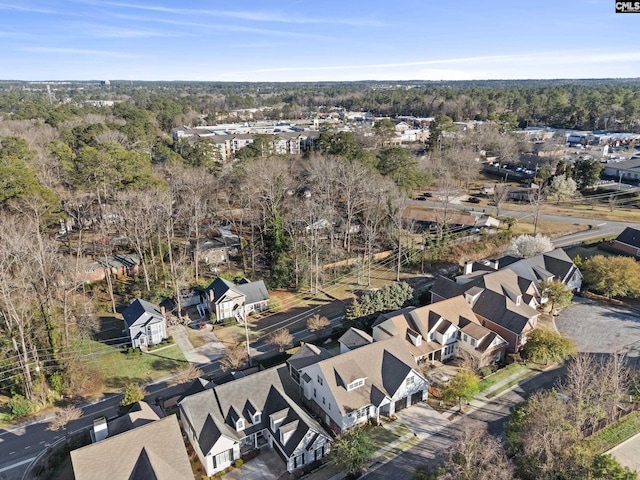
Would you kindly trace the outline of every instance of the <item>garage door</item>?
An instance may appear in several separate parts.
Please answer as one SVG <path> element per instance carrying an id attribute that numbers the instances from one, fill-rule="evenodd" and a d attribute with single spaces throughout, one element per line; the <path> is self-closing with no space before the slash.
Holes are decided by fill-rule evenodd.
<path id="1" fill-rule="evenodd" d="M 395 402 L 395 412 L 397 412 L 407 407 L 407 398 L 405 397 Z"/>
<path id="2" fill-rule="evenodd" d="M 422 391 L 418 392 L 417 392 L 411 395 L 411 404 L 413 405 L 417 403 L 422 401 Z"/>

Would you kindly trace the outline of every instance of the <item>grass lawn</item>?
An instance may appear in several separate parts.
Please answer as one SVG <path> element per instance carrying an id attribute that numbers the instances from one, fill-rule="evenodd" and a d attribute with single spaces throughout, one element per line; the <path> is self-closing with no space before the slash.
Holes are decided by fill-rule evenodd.
<path id="1" fill-rule="evenodd" d="M 186 363 L 186 360 L 177 344 L 173 344 L 161 349 L 144 354 L 125 354 L 116 347 L 109 346 L 95 341 L 86 341 L 82 348 L 86 352 L 85 359 L 101 374 L 105 384 L 105 391 L 118 391 L 130 383 L 146 383 L 169 374 L 173 372 Z"/>
<path id="2" fill-rule="evenodd" d="M 557 222 L 539 220 L 538 223 L 536 233 L 551 237 L 558 237 L 582 231 L 589 229 L 587 225 Z M 513 233 L 515 236 L 523 234 L 533 234 L 534 228 L 532 221 L 528 222 L 518 221 L 512 228 Z"/>
<path id="3" fill-rule="evenodd" d="M 603 453 L 618 445 L 628 439 L 639 433 L 640 433 L 640 412 L 636 411 L 628 415 L 617 422 L 601 430 L 583 441 L 582 444 L 591 451 L 597 454 Z"/>
<path id="4" fill-rule="evenodd" d="M 376 450 L 381 448 L 398 439 L 400 436 L 395 434 L 391 431 L 381 426 L 377 426 L 372 428 L 367 432 L 374 444 Z"/>
<path id="5" fill-rule="evenodd" d="M 513 363 L 505 367 L 486 377 L 480 381 L 480 393 L 486 390 L 497 383 L 504 380 L 512 375 L 521 374 L 531 371 L 529 368 L 519 363 Z"/>
<path id="6" fill-rule="evenodd" d="M 203 347 L 206 343 L 203 337 L 198 332 L 198 331 L 188 326 L 186 329 L 188 333 L 189 341 L 194 348 Z M 210 322 L 207 326 L 208 329 L 212 328 Z"/>

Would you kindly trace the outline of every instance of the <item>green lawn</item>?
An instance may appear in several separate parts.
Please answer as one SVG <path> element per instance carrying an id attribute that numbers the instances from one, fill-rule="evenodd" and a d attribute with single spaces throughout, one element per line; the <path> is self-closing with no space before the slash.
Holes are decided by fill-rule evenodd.
<path id="1" fill-rule="evenodd" d="M 89 340 L 83 344 L 84 358 L 101 373 L 107 391 L 115 391 L 121 389 L 131 382 L 140 383 L 146 383 L 160 377 L 165 376 L 173 372 L 182 365 L 186 364 L 186 360 L 177 344 L 172 344 L 164 348 L 144 354 L 140 353 L 125 354 L 116 347 L 105 345 L 99 342 Z"/>
<path id="2" fill-rule="evenodd" d="M 594 453 L 599 454 L 603 453 L 618 445 L 628 439 L 639 433 L 640 433 L 640 412 L 636 411 L 628 415 L 619 421 L 601 430 L 582 442 L 588 449 Z"/>
<path id="3" fill-rule="evenodd" d="M 398 439 L 401 435 L 396 434 L 396 433 L 381 426 L 376 426 L 367 431 L 374 444 L 376 450 L 377 450 L 385 446 Z"/>
<path id="4" fill-rule="evenodd" d="M 501 381 L 502 381 L 511 376 L 520 373 L 523 375 L 531 369 L 519 363 L 513 363 L 486 377 L 480 381 L 480 393 L 486 390 L 490 387 Z"/>

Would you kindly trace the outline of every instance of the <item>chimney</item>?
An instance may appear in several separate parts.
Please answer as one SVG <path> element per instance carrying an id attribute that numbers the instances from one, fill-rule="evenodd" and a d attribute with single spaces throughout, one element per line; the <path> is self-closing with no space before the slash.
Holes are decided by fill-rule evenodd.
<path id="1" fill-rule="evenodd" d="M 100 417 L 93 420 L 93 429 L 91 433 L 91 436 L 94 443 L 105 439 L 109 436 L 107 422 L 105 417 Z"/>
<path id="2" fill-rule="evenodd" d="M 500 260 L 496 259 L 492 261 L 492 267 L 496 270 L 500 269 L 499 268 L 499 261 Z"/>
<path id="3" fill-rule="evenodd" d="M 164 306 L 160 306 L 160 310 L 162 317 L 166 317 L 166 310 Z"/>
<path id="4" fill-rule="evenodd" d="M 211 290 L 208 290 L 208 294 L 209 302 L 213 303 L 215 299 L 214 293 L 213 289 L 209 289 Z"/>
<path id="5" fill-rule="evenodd" d="M 463 267 L 463 275 L 467 275 L 473 272 L 473 261 L 466 261 Z"/>

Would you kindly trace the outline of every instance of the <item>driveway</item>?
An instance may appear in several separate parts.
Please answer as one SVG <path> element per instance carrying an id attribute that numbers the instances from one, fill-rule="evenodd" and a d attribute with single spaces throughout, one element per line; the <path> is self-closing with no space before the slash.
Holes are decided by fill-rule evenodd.
<path id="1" fill-rule="evenodd" d="M 206 344 L 201 347 L 194 348 L 189 339 L 188 333 L 186 328 L 192 328 L 181 325 L 176 325 L 169 328 L 169 332 L 173 337 L 176 343 L 182 351 L 187 361 L 196 365 L 205 365 L 210 363 L 222 356 L 224 352 L 224 346 L 215 336 L 213 332 L 207 332 Z"/>
<path id="2" fill-rule="evenodd" d="M 232 469 L 229 473 L 224 475 L 224 480 L 275 480 L 281 477 L 286 471 L 286 467 L 284 462 L 273 449 L 264 446 L 257 457 L 245 463 L 242 467 Z"/>
<path id="3" fill-rule="evenodd" d="M 429 436 L 435 435 L 451 423 L 448 419 L 425 403 L 422 402 L 411 406 L 396 413 L 396 416 L 399 422 L 405 425 L 421 440 Z"/>
<path id="4" fill-rule="evenodd" d="M 562 310 L 555 320 L 556 326 L 561 333 L 575 340 L 578 351 L 592 353 L 622 353 L 626 354 L 631 364 L 640 365 L 640 313 L 628 308 L 599 302 L 584 298 L 575 298 L 572 306 Z"/>
<path id="5" fill-rule="evenodd" d="M 621 465 L 628 467 L 633 471 L 640 472 L 640 435 L 637 435 L 610 450 L 611 451 L 605 452 L 616 458 Z M 639 472 L 638 478 L 640 478 L 640 474 Z"/>

